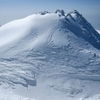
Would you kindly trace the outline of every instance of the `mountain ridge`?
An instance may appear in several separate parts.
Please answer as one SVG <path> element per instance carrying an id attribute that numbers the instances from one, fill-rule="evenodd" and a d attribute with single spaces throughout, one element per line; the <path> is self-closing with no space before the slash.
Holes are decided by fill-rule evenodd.
<path id="1" fill-rule="evenodd" d="M 56 20 L 57 17 L 59 23 L 60 21 L 63 26 L 62 27 L 69 30 L 73 33 L 80 38 L 81 38 L 87 41 L 96 48 L 99 49 L 100 49 L 100 34 L 92 27 L 90 23 L 88 23 L 84 17 L 76 10 L 74 10 L 66 14 L 65 14 L 64 10 L 60 10 L 58 9 L 54 12 L 56 13 L 49 13 L 48 11 L 40 12 L 39 14 L 42 15 L 40 19 L 41 19 L 46 16 L 48 16 L 48 18 L 50 18 L 49 16 L 51 15 L 56 18 L 52 18 L 56 21 L 54 23 L 58 22 Z M 37 16 L 37 20 L 39 15 L 37 14 L 39 13 L 35 14 L 34 14 L 26 18 L 29 20 L 30 20 L 31 22 L 32 20 L 29 19 L 33 19 Z M 33 26 L 29 21 L 30 25 L 28 27 L 31 25 L 30 29 L 31 27 L 32 29 L 32 25 L 33 27 L 34 29 L 34 24 Z M 58 19 L 57 16 L 55 14 L 59 15 L 58 16 Z M 50 19 L 52 23 L 53 20 Z M 6 25 L 1 26 L 3 27 Z M 28 25 L 24 26 L 27 27 L 27 26 Z M 48 24 L 50 23 L 45 23 Z M 34 21 L 34 20 L 33 21 L 33 23 Z M 19 22 L 20 24 L 20 21 Z M 24 33 L 25 35 L 25 32 Z"/>

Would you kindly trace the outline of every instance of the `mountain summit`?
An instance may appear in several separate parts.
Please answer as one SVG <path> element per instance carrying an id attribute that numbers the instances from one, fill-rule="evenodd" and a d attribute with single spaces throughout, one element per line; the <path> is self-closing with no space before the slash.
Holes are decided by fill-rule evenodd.
<path id="1" fill-rule="evenodd" d="M 74 10 L 71 12 L 65 15 L 65 12 L 62 10 L 57 9 L 55 13 L 58 13 L 61 17 L 61 15 L 64 16 L 65 16 L 65 23 L 64 21 L 65 25 L 66 29 L 67 28 L 72 32 L 79 37 L 83 38 L 84 39 L 90 43 L 91 44 L 98 49 L 100 49 L 100 36 L 96 30 L 95 32 L 95 30 L 89 22 L 76 10 Z"/>
<path id="2" fill-rule="evenodd" d="M 98 49 L 100 49 L 100 34 L 96 31 L 95 30 L 87 20 L 76 10 L 74 10 L 66 14 L 64 11 L 65 10 L 60 10 L 58 9 L 54 12 L 56 13 L 50 13 L 47 11 L 42 12 L 35 14 L 34 14 L 23 19 L 18 20 L 10 22 L 10 23 L 3 25 L 0 29 L 0 36 L 2 37 L 0 46 L 4 44 L 8 44 L 9 42 L 11 43 L 13 39 L 15 41 L 22 37 L 23 38 L 33 35 L 32 42 L 37 39 L 38 43 L 39 44 L 35 44 L 37 45 L 41 44 L 41 42 L 38 42 L 41 40 L 43 45 L 43 40 L 45 44 L 47 43 L 48 45 L 47 37 L 49 40 L 49 42 L 54 42 L 55 45 L 55 41 L 58 41 L 58 39 L 51 40 L 55 37 L 52 37 L 52 36 L 56 34 L 55 32 L 56 28 L 58 31 L 58 28 L 62 30 L 66 30 L 72 33 L 79 38 L 83 39 L 93 46 Z M 64 42 L 62 43 L 63 46 L 67 44 L 63 44 L 67 39 L 63 40 L 59 39 L 59 42 Z M 39 35 L 40 34 L 38 34 L 40 30 L 42 31 L 46 31 L 42 34 L 42 33 Z M 6 41 L 1 42 L 3 38 L 7 38 Z M 8 36 L 5 35 L 11 35 L 9 36 L 13 37 L 8 39 Z M 38 35 L 36 36 L 39 37 L 39 40 L 38 38 L 36 39 L 34 35 Z M 66 32 L 63 32 L 63 34 L 66 33 L 66 36 L 69 34 Z M 59 35 L 60 35 L 61 32 L 56 33 Z M 48 31 L 55 31 L 53 32 L 46 32 Z M 45 38 L 46 39 L 42 39 L 44 36 Z M 65 38 L 65 36 L 61 36 L 64 38 Z M 40 36 L 41 34 L 41 38 L 40 40 L 40 37 Z M 52 38 L 50 38 L 51 35 Z M 45 36 L 42 35 L 44 35 L 45 33 Z M 33 44 L 35 45 L 34 42 Z M 2 35 L 3 33 L 4 35 Z M 17 38 L 18 36 L 18 39 Z M 30 42 L 30 39 L 29 40 Z"/>
<path id="3" fill-rule="evenodd" d="M 57 9 L 53 14 L 47 11 L 37 13 L 29 16 L 25 18 L 13 21 L 1 26 L 0 29 L 0 91 L 0 100 L 56 100 L 94 100 L 99 100 L 100 96 L 100 82 L 100 35 L 91 25 L 79 12 L 75 10 L 68 13 L 64 13 L 66 11 Z"/>

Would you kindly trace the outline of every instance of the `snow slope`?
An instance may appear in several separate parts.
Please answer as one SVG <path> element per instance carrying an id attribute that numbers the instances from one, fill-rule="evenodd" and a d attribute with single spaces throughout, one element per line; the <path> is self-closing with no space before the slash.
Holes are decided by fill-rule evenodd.
<path id="1" fill-rule="evenodd" d="M 100 30 L 98 30 L 97 31 L 100 35 Z"/>
<path id="2" fill-rule="evenodd" d="M 67 14 L 62 10 L 56 10 L 55 13 L 50 13 L 46 11 L 31 15 L 23 19 L 16 20 L 6 24 L 0 27 L 0 85 L 0 93 L 1 95 L 0 99 L 5 100 L 48 100 L 89 100 L 93 98 L 93 100 L 99 100 L 100 96 L 100 89 L 97 87 L 100 87 L 100 35 L 95 30 L 78 11 L 75 10 Z"/>

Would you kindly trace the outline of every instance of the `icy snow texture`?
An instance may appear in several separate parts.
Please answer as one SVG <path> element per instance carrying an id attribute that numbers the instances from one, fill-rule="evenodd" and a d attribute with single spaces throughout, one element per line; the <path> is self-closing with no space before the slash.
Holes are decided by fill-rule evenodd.
<path id="1" fill-rule="evenodd" d="M 0 85 L 0 95 L 4 95 L 0 99 L 5 100 L 33 100 L 33 99 L 40 100 L 67 100 L 65 99 L 72 100 L 90 100 L 92 98 L 99 100 L 100 88 L 100 74 L 100 36 L 91 25 L 87 22 L 85 18 L 75 10 L 67 14 L 62 10 L 58 10 L 54 13 L 50 13 L 46 11 L 40 13 L 34 14 L 23 19 L 16 20 L 6 24 L 0 27 Z M 7 93 L 3 92 L 1 91 L 6 91 Z M 32 99 L 27 99 L 31 97 Z"/>

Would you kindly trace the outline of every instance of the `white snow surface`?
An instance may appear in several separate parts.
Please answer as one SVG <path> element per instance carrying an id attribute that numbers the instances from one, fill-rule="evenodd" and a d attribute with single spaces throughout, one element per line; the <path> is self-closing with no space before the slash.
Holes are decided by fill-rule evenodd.
<path id="1" fill-rule="evenodd" d="M 90 44 L 82 38 L 78 37 L 66 27 L 65 28 L 63 23 L 65 19 L 64 16 L 58 13 L 50 13 L 47 12 L 43 13 L 39 13 L 31 15 L 23 19 L 16 20 L 6 24 L 0 27 L 0 100 L 100 100 L 100 50 L 99 50 L 95 48 Z M 74 13 L 72 14 L 71 14 L 73 18 L 77 19 L 77 18 Z M 77 20 L 76 23 L 78 23 Z"/>
<path id="2" fill-rule="evenodd" d="M 100 30 L 98 30 L 97 31 L 100 35 Z"/>

